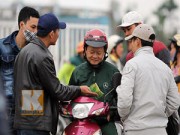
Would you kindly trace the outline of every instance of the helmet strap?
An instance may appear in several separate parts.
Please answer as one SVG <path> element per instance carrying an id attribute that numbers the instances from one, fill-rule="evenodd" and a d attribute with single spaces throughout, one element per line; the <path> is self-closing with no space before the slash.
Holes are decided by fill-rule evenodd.
<path id="1" fill-rule="evenodd" d="M 106 52 L 105 52 L 104 59 L 105 61 L 108 57 L 108 53 Z"/>

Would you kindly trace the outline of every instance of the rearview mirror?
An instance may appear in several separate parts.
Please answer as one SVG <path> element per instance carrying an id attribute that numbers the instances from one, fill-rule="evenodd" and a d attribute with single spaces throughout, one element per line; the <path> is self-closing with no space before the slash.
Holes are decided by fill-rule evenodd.
<path id="1" fill-rule="evenodd" d="M 121 78 L 122 76 L 120 72 L 116 72 L 116 74 L 115 72 L 112 78 L 112 84 L 113 88 L 104 96 L 104 103 L 106 101 L 106 97 L 119 86 L 121 82 Z"/>

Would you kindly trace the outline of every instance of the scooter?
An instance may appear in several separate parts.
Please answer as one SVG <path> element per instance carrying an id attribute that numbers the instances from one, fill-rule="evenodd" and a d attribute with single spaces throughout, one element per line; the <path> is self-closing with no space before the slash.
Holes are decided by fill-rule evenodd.
<path id="1" fill-rule="evenodd" d="M 101 129 L 100 128 L 98 124 L 92 120 L 92 118 L 99 117 L 107 117 L 108 113 L 109 115 L 110 110 L 117 110 L 117 107 L 110 107 L 108 103 L 105 100 L 108 94 L 110 94 L 113 90 L 117 89 L 116 88 L 120 83 L 121 78 L 121 74 L 119 73 L 115 73 L 113 77 L 113 89 L 104 96 L 104 102 L 99 101 L 90 97 L 81 96 L 71 101 L 69 101 L 62 105 L 61 114 L 64 118 L 65 117 L 73 118 L 73 121 L 65 128 L 63 133 L 61 134 L 64 135 L 102 135 Z"/>

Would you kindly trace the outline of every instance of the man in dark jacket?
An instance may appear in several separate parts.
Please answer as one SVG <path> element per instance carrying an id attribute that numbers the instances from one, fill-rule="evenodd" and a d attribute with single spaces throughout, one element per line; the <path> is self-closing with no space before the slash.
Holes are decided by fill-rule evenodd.
<path id="1" fill-rule="evenodd" d="M 59 22 L 57 18 L 53 14 L 49 13 L 40 17 L 38 23 L 38 27 L 37 36 L 25 47 L 21 51 L 17 57 L 15 64 L 15 101 L 16 105 L 15 110 L 15 117 L 14 126 L 18 131 L 18 135 L 50 135 L 50 131 L 54 135 L 56 134 L 57 123 L 58 117 L 58 110 L 57 106 L 58 100 L 62 101 L 66 100 L 70 100 L 80 95 L 87 95 L 94 96 L 98 94 L 91 92 L 87 86 L 64 86 L 61 84 L 56 76 L 56 73 L 53 59 L 51 54 L 47 48 L 51 45 L 55 45 L 57 40 L 59 36 L 59 30 L 67 28 L 65 22 Z"/>

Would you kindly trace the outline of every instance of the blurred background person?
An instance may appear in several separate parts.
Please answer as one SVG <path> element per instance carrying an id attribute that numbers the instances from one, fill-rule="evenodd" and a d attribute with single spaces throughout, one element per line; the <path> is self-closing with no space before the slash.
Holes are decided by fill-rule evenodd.
<path id="1" fill-rule="evenodd" d="M 83 41 L 80 41 L 77 46 L 76 49 L 76 55 L 70 58 L 68 62 L 64 63 L 62 67 L 60 69 L 58 73 L 58 78 L 61 82 L 62 83 L 67 85 L 68 84 L 72 73 L 75 68 L 75 67 L 79 65 L 85 61 L 84 58 L 83 52 L 84 50 L 84 45 Z"/>
<path id="2" fill-rule="evenodd" d="M 171 67 L 175 80 L 176 83 L 178 88 L 178 92 L 180 93 L 180 34 L 175 34 L 171 39 L 170 37 L 170 41 L 171 41 L 169 46 L 171 57 Z M 180 109 L 179 107 L 178 111 L 179 117 L 180 115 Z M 180 129 L 180 125 L 179 123 L 179 127 Z"/>
<path id="3" fill-rule="evenodd" d="M 123 44 L 123 38 L 117 35 L 111 35 L 108 39 L 108 56 L 107 61 L 109 62 L 118 68 L 119 71 L 122 72 L 123 66 L 124 66 L 122 62 L 121 61 L 122 56 L 124 51 Z"/>
<path id="4" fill-rule="evenodd" d="M 176 77 L 180 76 L 180 34 L 178 34 L 174 35 L 170 40 L 171 42 L 170 45 L 170 49 L 171 47 L 170 51 L 172 55 L 171 54 L 172 58 L 171 56 L 172 61 L 171 68 L 173 72 L 174 77 Z M 180 83 L 176 84 L 178 85 L 178 90 L 180 93 Z M 179 80 L 178 82 L 180 82 Z"/>
<path id="5" fill-rule="evenodd" d="M 168 47 L 170 51 L 171 61 L 172 62 L 173 62 L 178 49 L 180 45 L 180 34 L 176 34 L 171 38 L 170 39 L 170 45 Z"/>

